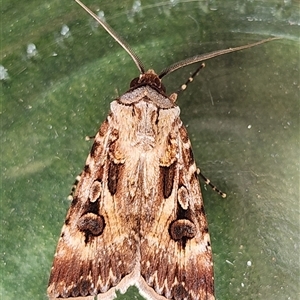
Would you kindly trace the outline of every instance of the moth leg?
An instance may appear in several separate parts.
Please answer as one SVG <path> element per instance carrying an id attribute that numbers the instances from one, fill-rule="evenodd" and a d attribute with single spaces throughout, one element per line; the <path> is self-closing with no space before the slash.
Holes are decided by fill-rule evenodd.
<path id="1" fill-rule="evenodd" d="M 72 201 L 74 198 L 74 194 L 77 186 L 81 178 L 82 172 L 78 175 L 77 175 L 73 184 L 72 187 L 70 194 L 68 196 L 68 200 Z"/>
<path id="2" fill-rule="evenodd" d="M 199 168 L 197 171 L 198 175 L 200 175 L 200 177 L 204 180 L 205 184 L 209 185 L 213 190 L 217 192 L 220 196 L 224 198 L 226 197 L 226 193 L 225 193 L 220 190 L 214 185 L 210 182 L 210 180 L 203 175 L 200 170 Z"/>

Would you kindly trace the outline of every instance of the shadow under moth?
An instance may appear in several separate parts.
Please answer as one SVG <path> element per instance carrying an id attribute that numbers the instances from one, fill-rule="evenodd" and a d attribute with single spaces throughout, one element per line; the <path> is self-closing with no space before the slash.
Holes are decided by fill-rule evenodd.
<path id="1" fill-rule="evenodd" d="M 72 194 L 72 202 L 66 217 L 59 240 L 52 268 L 47 292 L 50 299 L 66 298 L 87 299 L 115 299 L 117 290 L 124 294 L 129 286 L 136 285 L 142 295 L 148 299 L 201 300 L 214 300 L 214 278 L 211 245 L 198 177 L 200 170 L 196 167 L 187 132 L 180 118 L 180 109 L 175 103 L 178 93 L 184 90 L 204 65 L 202 61 L 224 54 L 253 47 L 276 38 L 272 38 L 247 45 L 195 56 L 176 63 L 165 69 L 158 75 L 152 70 L 145 71 L 140 60 L 123 39 L 116 34 L 109 26 L 78 0 L 75 0 L 130 54 L 141 74 L 131 81 L 130 88 L 126 93 L 111 103 L 109 115 L 99 129 L 84 168 Z M 161 80 L 166 75 L 180 68 L 198 62 L 202 63 L 179 91 L 168 96 Z M 207 183 L 223 196 L 226 196 L 217 189 L 203 176 Z"/>

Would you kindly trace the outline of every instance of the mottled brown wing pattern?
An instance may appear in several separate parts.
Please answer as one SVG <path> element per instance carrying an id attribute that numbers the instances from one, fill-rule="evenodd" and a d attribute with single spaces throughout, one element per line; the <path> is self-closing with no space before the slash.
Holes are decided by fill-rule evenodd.
<path id="1" fill-rule="evenodd" d="M 141 239 L 141 274 L 145 281 L 141 281 L 140 290 L 147 295 L 154 297 L 156 293 L 161 295 L 168 299 L 175 299 L 198 300 L 203 299 L 214 300 L 214 292 L 212 255 L 206 217 L 204 211 L 203 202 L 197 177 L 197 171 L 186 130 L 179 118 L 173 123 L 173 130 L 168 142 L 168 149 L 173 148 L 173 155 L 169 156 L 169 162 L 165 161 L 160 167 L 160 176 L 159 181 L 165 184 L 156 195 L 157 199 L 157 206 L 152 227 L 142 224 L 143 232 Z M 148 285 L 154 289 L 149 289 Z"/>
<path id="2" fill-rule="evenodd" d="M 114 143 L 118 138 L 118 130 L 112 126 L 114 117 L 110 115 L 102 125 L 97 135 L 74 195 L 72 203 L 67 215 L 58 244 L 49 281 L 48 294 L 51 299 L 95 295 L 106 292 L 113 295 L 107 298 L 113 298 L 115 292 L 110 288 L 115 286 L 127 275 L 133 272 L 137 256 L 137 243 L 132 243 L 136 238 L 133 233 L 127 230 L 124 226 L 120 226 L 119 212 L 114 204 L 116 178 L 112 178 L 112 173 L 115 173 L 116 165 L 122 165 L 122 161 L 114 161 L 111 157 L 111 152 L 114 147 Z"/>
<path id="3" fill-rule="evenodd" d="M 124 293 L 129 286 L 134 284 L 140 288 L 141 294 L 149 299 L 198 300 L 213 300 L 213 274 L 210 244 L 195 163 L 192 155 L 190 141 L 179 117 L 180 109 L 165 95 L 146 85 L 130 91 L 111 103 L 111 112 L 96 136 L 93 146 L 74 194 L 74 198 L 66 218 L 56 252 L 49 282 L 48 293 L 50 299 L 74 297 L 86 297 L 98 295 L 98 299 L 114 299 L 116 289 Z M 143 76 L 154 77 L 150 71 Z"/>

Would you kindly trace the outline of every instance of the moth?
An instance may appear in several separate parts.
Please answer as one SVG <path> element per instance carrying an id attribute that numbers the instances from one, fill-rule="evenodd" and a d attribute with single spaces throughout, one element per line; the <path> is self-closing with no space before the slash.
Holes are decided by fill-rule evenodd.
<path id="1" fill-rule="evenodd" d="M 188 134 L 180 118 L 180 109 L 175 103 L 178 92 L 168 95 L 162 81 L 164 76 L 182 67 L 199 62 L 201 64 L 185 84 L 181 86 L 180 91 L 184 90 L 203 66 L 202 61 L 221 55 L 259 45 L 275 38 L 247 45 L 195 56 L 176 63 L 165 69 L 158 75 L 151 69 L 146 71 L 141 61 L 122 38 L 117 35 L 109 26 L 78 0 L 76 0 L 129 54 L 139 69 L 140 75 L 131 81 L 129 90 L 110 104 L 110 112 L 96 135 L 91 150 L 72 196 L 73 199 L 65 220 L 57 246 L 47 291 L 49 299 L 69 298 L 84 299 L 115 299 L 117 290 L 124 294 L 129 286 L 136 285 L 142 295 L 148 299 L 163 300 L 167 299 L 182 300 L 214 300 L 214 278 L 211 245 L 199 182 L 198 175 L 202 176 L 195 163 Z M 225 195 L 204 179 L 223 196 Z"/>

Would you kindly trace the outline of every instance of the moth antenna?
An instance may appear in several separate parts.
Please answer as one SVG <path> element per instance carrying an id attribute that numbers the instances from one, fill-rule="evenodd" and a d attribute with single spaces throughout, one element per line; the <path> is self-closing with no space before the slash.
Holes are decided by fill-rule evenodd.
<path id="1" fill-rule="evenodd" d="M 230 53 L 246 49 L 260 45 L 264 43 L 279 39 L 281 39 L 277 37 L 272 37 L 274 38 L 270 38 L 262 40 L 261 41 L 250 44 L 237 47 L 220 50 L 215 51 L 208 53 L 191 57 L 173 64 L 170 66 L 164 69 L 160 72 L 159 77 L 161 79 L 168 74 L 173 72 L 178 69 L 186 66 L 192 64 L 206 60 L 219 56 Z"/>
<path id="2" fill-rule="evenodd" d="M 110 35 L 114 40 L 120 44 L 123 48 L 131 57 L 135 63 L 141 74 L 145 74 L 145 69 L 140 59 L 127 43 L 104 21 L 102 20 L 93 12 L 79 0 L 75 0 L 80 6 L 98 22 Z"/>

